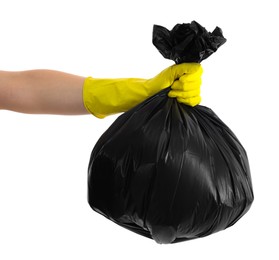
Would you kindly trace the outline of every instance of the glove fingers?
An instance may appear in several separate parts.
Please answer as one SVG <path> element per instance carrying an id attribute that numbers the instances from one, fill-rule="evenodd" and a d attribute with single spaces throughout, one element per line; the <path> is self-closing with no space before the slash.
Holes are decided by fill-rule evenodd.
<path id="1" fill-rule="evenodd" d="M 182 99 L 192 98 L 196 97 L 200 95 L 200 88 L 195 88 L 194 90 L 188 91 L 172 90 L 168 93 L 168 96 L 172 98 L 184 98 Z"/>
<path id="2" fill-rule="evenodd" d="M 198 63 L 181 63 L 183 64 L 174 65 L 170 67 L 172 76 L 172 78 L 177 79 L 186 74 L 202 73 L 202 68 L 200 64 Z"/>
<path id="3" fill-rule="evenodd" d="M 179 79 L 180 81 L 185 82 L 191 81 L 195 81 L 201 78 L 203 72 L 202 69 L 200 69 L 196 71 L 195 72 L 182 75 Z"/>
<path id="4" fill-rule="evenodd" d="M 184 66 L 188 66 L 191 67 L 192 71 L 188 71 L 188 73 L 186 73 L 180 76 L 178 80 L 174 81 L 171 87 L 171 91 L 167 95 L 172 98 L 177 98 L 177 102 L 183 103 L 190 106 L 194 106 L 198 105 L 201 101 L 200 92 L 200 87 L 202 82 L 201 80 L 201 76 L 203 71 L 201 66 L 198 64 L 193 65 L 192 63 L 188 64 L 184 64 Z"/>
<path id="5" fill-rule="evenodd" d="M 202 83 L 201 79 L 200 77 L 193 81 L 188 81 L 184 80 L 184 82 L 180 80 L 176 80 L 172 85 L 171 88 L 172 90 L 189 91 L 194 90 L 200 88 L 200 87 Z"/>
<path id="6" fill-rule="evenodd" d="M 178 103 L 179 102 L 193 107 L 197 105 L 201 102 L 201 97 L 199 96 L 192 98 L 187 98 L 185 99 L 181 98 L 177 98 Z"/>

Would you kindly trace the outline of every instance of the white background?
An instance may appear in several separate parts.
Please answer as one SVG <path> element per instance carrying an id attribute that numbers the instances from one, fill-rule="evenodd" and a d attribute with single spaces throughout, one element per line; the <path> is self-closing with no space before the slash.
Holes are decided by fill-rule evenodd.
<path id="1" fill-rule="evenodd" d="M 177 23 L 186 23 L 195 20 L 211 31 L 217 26 L 221 27 L 228 42 L 203 63 L 204 72 L 202 89 L 203 105 L 210 106 L 236 134 L 246 149 L 249 156 L 255 195 L 255 200 L 250 211 L 233 227 L 202 239 L 170 245 L 158 245 L 153 241 L 135 234 L 118 226 L 91 210 L 87 202 L 87 166 L 92 148 L 102 133 L 106 130 L 116 117 L 111 117 L 101 120 L 90 116 L 66 116 L 28 115 L 0 110 L 0 259 L 41 259 L 122 259 L 215 259 L 279 259 L 278 246 L 278 183 L 279 179 L 278 164 L 278 124 L 277 105 L 278 71 L 276 62 L 278 58 L 278 14 L 275 0 L 196 1 L 162 0 L 158 1 L 104 0 L 100 1 L 88 0 L 44 0 L 0 0 L 0 70 L 55 69 L 84 76 L 105 77 L 152 77 L 174 62 L 163 58 L 151 43 L 153 23 L 162 25 L 170 29 Z"/>

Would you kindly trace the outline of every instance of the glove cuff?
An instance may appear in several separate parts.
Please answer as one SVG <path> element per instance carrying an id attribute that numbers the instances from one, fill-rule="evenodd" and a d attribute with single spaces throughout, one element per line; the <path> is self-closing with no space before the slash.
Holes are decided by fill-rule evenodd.
<path id="1" fill-rule="evenodd" d="M 144 100 L 149 97 L 148 89 L 146 86 L 146 80 L 137 78 L 121 79 L 98 79 L 90 77 L 85 79 L 83 89 L 83 99 L 84 105 L 88 112 L 99 118 L 103 118 L 109 115 L 124 112 L 135 106 Z"/>

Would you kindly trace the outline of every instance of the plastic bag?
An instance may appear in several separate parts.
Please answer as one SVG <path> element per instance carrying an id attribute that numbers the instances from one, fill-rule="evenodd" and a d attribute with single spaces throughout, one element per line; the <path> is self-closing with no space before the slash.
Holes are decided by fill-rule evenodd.
<path id="1" fill-rule="evenodd" d="M 169 89 L 165 89 L 119 117 L 100 138 L 93 149 L 89 163 L 88 180 L 88 202 L 93 209 L 119 225 L 139 234 L 153 239 L 158 243 L 173 243 L 205 236 L 224 229 L 232 225 L 242 217 L 249 209 L 253 200 L 253 193 L 248 161 L 246 152 L 234 134 L 215 114 L 211 109 L 203 106 L 189 107 L 167 96 Z M 153 42 L 165 57 L 173 59 L 177 62 L 200 61 L 212 54 L 225 40 L 222 36 L 222 31 L 218 28 L 211 34 L 195 22 L 174 27 L 183 36 L 183 31 L 187 31 L 185 38 L 178 41 L 173 40 L 177 34 L 159 26 L 154 26 L 153 37 Z"/>
<path id="2" fill-rule="evenodd" d="M 212 33 L 207 31 L 206 29 L 196 22 L 194 21 L 189 24 L 178 24 L 170 31 L 162 26 L 154 25 L 153 32 L 153 43 L 165 58 L 174 60 L 177 64 L 185 62 L 196 62 L 200 63 L 201 61 L 207 58 L 216 51 L 220 46 L 226 42 L 226 40 L 223 36 L 222 31 L 218 26 Z"/>

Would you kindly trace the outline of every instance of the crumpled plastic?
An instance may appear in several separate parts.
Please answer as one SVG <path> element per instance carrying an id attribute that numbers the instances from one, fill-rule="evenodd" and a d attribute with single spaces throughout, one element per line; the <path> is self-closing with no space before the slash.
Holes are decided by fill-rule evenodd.
<path id="1" fill-rule="evenodd" d="M 190 23 L 185 24 L 178 24 L 170 31 L 164 27 L 158 25 L 154 25 L 153 30 L 153 43 L 164 57 L 168 59 L 174 60 L 177 64 L 185 62 L 197 62 L 199 63 L 203 60 L 207 58 L 212 54 L 217 51 L 218 48 L 226 42 L 226 40 L 223 36 L 221 28 L 217 27 L 215 29 L 212 33 L 208 31 L 198 23 L 195 20 Z"/>
<path id="2" fill-rule="evenodd" d="M 250 208 L 254 198 L 248 158 L 245 150 L 233 132 L 218 117 L 212 110 L 204 106 L 189 107 L 168 96 L 169 87 L 156 94 L 120 116 L 116 120 L 99 139 L 91 154 L 88 171 L 88 201 L 92 209 L 119 225 L 136 233 L 152 239 L 161 244 L 174 243 L 204 237 L 227 228 L 235 224 Z M 161 27 L 155 26 L 153 41 L 163 55 L 174 60 L 178 63 L 184 61 L 196 62 L 206 58 L 225 42 L 220 28 L 213 34 L 208 33 L 194 22 L 181 26 L 177 26 L 169 33 Z M 180 51 L 182 45 L 186 47 L 188 52 Z M 185 28 L 185 40 L 182 36 Z M 179 31 L 179 37 L 174 33 Z"/>

